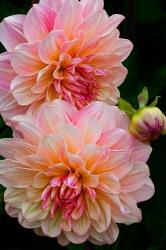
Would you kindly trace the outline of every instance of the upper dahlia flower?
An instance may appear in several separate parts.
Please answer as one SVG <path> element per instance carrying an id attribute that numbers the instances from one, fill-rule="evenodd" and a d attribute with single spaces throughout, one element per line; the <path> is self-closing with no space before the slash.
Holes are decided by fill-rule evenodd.
<path id="1" fill-rule="evenodd" d="M 141 218 L 141 210 L 137 207 L 137 203 L 148 199 L 154 194 L 154 187 L 149 175 L 149 169 L 146 163 L 151 152 L 151 147 L 136 140 L 128 131 L 129 121 L 126 114 L 121 111 L 116 107 L 100 102 L 95 102 L 77 111 L 70 103 L 61 100 L 57 100 L 52 102 L 43 104 L 37 114 L 31 109 L 26 116 L 18 116 L 14 119 L 17 123 L 17 136 L 12 139 L 0 139 L 0 154 L 7 159 L 0 161 L 0 181 L 7 189 L 4 195 L 7 213 L 13 217 L 17 217 L 22 227 L 33 228 L 37 234 L 52 237 L 57 237 L 59 243 L 65 245 L 71 242 L 76 243 L 81 243 L 87 240 L 96 244 L 111 244 L 118 238 L 118 228 L 116 223 L 122 223 L 129 224 L 139 222 Z"/>
<path id="2" fill-rule="evenodd" d="M 103 0 L 41 0 L 39 4 L 35 4 L 26 15 L 16 15 L 5 18 L 0 25 L 0 40 L 7 51 L 0 56 L 0 88 L 3 98 L 0 99 L 0 111 L 4 116 L 11 117 L 13 109 L 17 113 L 17 108 L 21 106 L 25 108 L 34 103 L 38 105 L 46 101 L 51 101 L 57 98 L 63 99 L 80 108 L 95 100 L 103 100 L 115 105 L 119 92 L 117 88 L 124 80 L 128 71 L 122 64 L 132 50 L 132 43 L 128 40 L 119 38 L 119 31 L 117 27 L 125 17 L 117 14 L 109 17 L 103 8 L 104 3 Z"/>

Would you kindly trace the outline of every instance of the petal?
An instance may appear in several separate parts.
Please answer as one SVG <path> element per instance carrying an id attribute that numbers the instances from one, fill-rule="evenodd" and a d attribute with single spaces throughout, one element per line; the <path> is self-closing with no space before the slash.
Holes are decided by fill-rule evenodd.
<path id="1" fill-rule="evenodd" d="M 23 203 L 26 202 L 27 198 L 26 197 L 26 190 L 21 188 L 22 189 L 18 188 L 16 188 L 10 187 L 12 188 L 7 188 L 7 189 L 4 194 L 4 201 L 10 205 L 12 207 L 17 208 L 21 208 Z"/>
<path id="2" fill-rule="evenodd" d="M 104 5 L 104 1 L 102 0 L 82 0 L 81 3 L 81 4 L 83 8 L 83 14 L 84 18 L 92 14 L 92 13 L 97 11 L 103 9 Z"/>
<path id="3" fill-rule="evenodd" d="M 131 158 L 133 161 L 134 162 L 140 161 L 147 162 L 150 156 L 152 151 L 152 147 L 150 145 L 142 143 L 143 142 L 140 142 L 134 138 L 133 139 L 133 150 L 131 156 Z"/>
<path id="4" fill-rule="evenodd" d="M 116 222 L 119 223 L 123 223 L 127 225 L 129 225 L 133 223 L 137 223 L 141 221 L 142 217 L 141 211 L 137 206 L 136 202 L 132 197 L 131 195 L 122 193 L 119 197 L 113 196 L 111 196 L 111 200 L 110 200 L 112 211 L 112 215 Z"/>
<path id="5" fill-rule="evenodd" d="M 110 227 L 107 229 L 108 230 L 102 233 L 99 233 L 94 230 L 91 231 L 91 236 L 93 236 L 89 238 L 89 241 L 93 243 L 94 244 L 101 245 L 105 244 L 109 244 L 109 245 L 114 243 L 117 239 L 119 232 L 119 230 L 117 224 L 113 221 L 112 220 Z"/>
<path id="6" fill-rule="evenodd" d="M 145 184 L 146 181 L 150 174 L 148 166 L 144 163 L 142 162 L 138 162 L 134 164 L 132 170 L 120 181 L 121 185 L 121 190 L 124 192 L 130 192 L 134 191 L 138 189 Z"/>
<path id="7" fill-rule="evenodd" d="M 37 228 L 40 226 L 41 222 L 40 221 L 28 222 L 24 217 L 22 213 L 20 211 L 18 218 L 18 222 L 25 228 L 29 229 L 34 228 L 32 229 Z"/>
<path id="8" fill-rule="evenodd" d="M 26 166 L 26 159 L 25 161 L 26 156 L 27 156 L 34 153 L 35 151 L 35 147 L 34 147 L 20 139 L 13 139 L 7 138 L 9 139 L 1 139 L 0 142 L 0 155 L 6 158 L 13 159 L 13 160 L 17 160 L 21 163 L 25 164 Z"/>
<path id="9" fill-rule="evenodd" d="M 58 243 L 62 246 L 68 246 L 66 245 L 70 244 L 70 242 L 62 232 L 57 238 Z"/>
<path id="10" fill-rule="evenodd" d="M 68 151 L 72 153 L 74 153 L 80 150 L 81 147 L 82 149 L 83 143 L 83 139 L 80 130 L 76 127 L 74 125 L 70 124 L 59 123 L 55 128 L 56 134 L 59 135 L 57 134 L 61 135 L 64 141 L 68 148 Z"/>
<path id="11" fill-rule="evenodd" d="M 91 104 L 88 105 L 83 108 L 77 113 L 73 119 L 73 122 L 76 124 L 79 120 L 80 124 L 87 116 L 90 118 L 94 117 L 99 123 L 101 127 L 103 132 L 109 130 L 117 128 L 121 128 L 125 127 L 126 129 L 126 122 L 124 118 L 125 118 L 128 116 L 125 114 L 116 107 L 115 106 L 111 106 L 103 102 L 96 101 Z"/>
<path id="12" fill-rule="evenodd" d="M 58 211 L 56 211 L 54 218 L 50 218 L 50 217 L 47 218 L 41 222 L 41 226 L 44 233 L 46 235 L 50 237 L 54 237 L 53 238 L 58 236 L 59 234 L 60 236 L 61 230 L 60 223 L 61 217 L 61 213 Z"/>
<path id="13" fill-rule="evenodd" d="M 116 55 L 116 53 L 120 54 L 118 55 L 121 56 L 121 62 L 125 60 L 129 55 L 131 52 L 133 48 L 133 44 L 128 40 L 126 39 L 122 39 L 120 38 L 117 45 L 116 49 L 113 51 Z"/>
<path id="14" fill-rule="evenodd" d="M 49 64 L 50 62 L 57 61 L 59 60 L 60 50 L 64 43 L 65 43 L 66 39 L 65 34 L 60 30 L 53 30 L 53 31 L 49 33 L 47 37 L 40 43 L 39 48 L 39 55 L 41 60 L 45 63 Z"/>
<path id="15" fill-rule="evenodd" d="M 11 207 L 9 204 L 5 204 L 5 210 L 8 215 L 13 218 L 17 218 L 20 210 L 16 208 Z"/>
<path id="16" fill-rule="evenodd" d="M 13 53 L 11 60 L 12 67 L 14 68 L 15 72 L 19 75 L 30 75 L 36 73 L 45 67 L 47 65 L 42 62 L 41 61 L 38 56 L 38 49 L 39 43 L 37 42 L 33 42 L 35 43 L 26 43 L 18 45 Z"/>
<path id="17" fill-rule="evenodd" d="M 120 191 L 120 186 L 118 177 L 112 173 L 103 173 L 105 174 L 101 174 L 99 178 L 99 183 L 98 188 L 104 190 L 104 191 L 109 193 L 118 194 Z"/>
<path id="18" fill-rule="evenodd" d="M 75 113 L 76 113 L 76 109 L 70 104 L 67 102 L 60 100 L 55 100 L 54 102 L 48 103 L 43 104 L 41 108 L 38 112 L 37 117 L 37 122 L 42 129 L 47 132 L 50 133 L 55 131 L 56 125 L 58 122 L 62 122 L 62 121 L 66 123 L 70 122 L 70 121 Z"/>
<path id="19" fill-rule="evenodd" d="M 89 217 L 94 220 L 97 221 L 99 220 L 100 216 L 100 207 L 99 207 L 97 202 L 96 201 L 91 199 L 86 196 L 86 201 L 88 212 L 87 212 Z"/>
<path id="20" fill-rule="evenodd" d="M 65 1 L 65 2 L 59 13 L 58 13 L 54 27 L 55 30 L 63 30 L 68 37 L 69 38 L 71 39 L 73 36 L 76 26 L 76 24 L 81 18 L 80 3 L 76 0 L 67 0 L 69 1 Z M 65 19 L 64 17 L 65 15 Z"/>
<path id="21" fill-rule="evenodd" d="M 65 1 L 66 0 L 40 0 L 40 4 L 47 5 L 50 7 L 51 7 L 57 11 L 58 12 L 61 8 L 63 5 Z"/>
<path id="22" fill-rule="evenodd" d="M 22 207 L 22 213 L 24 218 L 29 222 L 34 222 L 40 220 L 44 220 L 47 216 L 49 212 L 48 209 L 42 210 L 41 207 L 40 203 L 35 203 L 25 202 Z"/>
<path id="23" fill-rule="evenodd" d="M 143 186 L 136 190 L 130 193 L 130 194 L 134 199 L 136 202 L 140 202 L 145 201 L 151 198 L 154 194 L 155 190 L 154 185 L 150 178 L 147 178 L 147 179 L 144 184 Z"/>
<path id="24" fill-rule="evenodd" d="M 41 201 L 41 198 L 43 190 L 38 188 L 30 187 L 28 187 L 27 191 L 27 195 L 26 193 L 28 201 L 33 202 L 37 202 Z"/>
<path id="25" fill-rule="evenodd" d="M 56 15 L 55 11 L 47 6 L 42 5 L 38 4 L 35 4 L 30 10 L 26 16 L 24 26 L 24 31 L 26 39 L 30 42 L 34 42 L 35 41 L 44 39 L 49 32 L 53 29 L 54 24 Z"/>
<path id="26" fill-rule="evenodd" d="M 125 17 L 123 15 L 115 14 L 113 15 L 109 18 L 110 20 L 109 19 L 109 24 L 112 30 L 118 27 L 120 23 L 124 20 Z"/>
<path id="27" fill-rule="evenodd" d="M 84 144 L 87 144 L 96 143 L 100 137 L 102 131 L 101 130 L 100 124 L 98 122 L 95 118 L 91 118 L 87 117 L 86 118 L 81 120 L 82 121 L 78 120 L 76 124 L 76 125 L 81 131 L 83 136 L 84 142 Z"/>
<path id="28" fill-rule="evenodd" d="M 34 188 L 43 188 L 47 186 L 50 182 L 50 177 L 48 177 L 45 173 L 39 172 L 33 179 L 33 180 L 32 184 Z"/>
<path id="29" fill-rule="evenodd" d="M 95 230 L 99 233 L 101 233 L 107 230 L 110 225 L 111 221 L 111 208 L 110 203 L 109 205 L 106 201 L 102 200 L 97 200 L 98 206 L 99 204 L 100 212 L 100 217 L 98 221 L 94 220 L 93 222 L 92 220 L 92 224 Z"/>
<path id="30" fill-rule="evenodd" d="M 46 136 L 41 140 L 38 151 L 38 153 L 42 155 L 52 163 L 59 163 L 60 161 L 59 153 L 61 148 L 63 147 L 64 143 L 64 142 L 63 138 L 57 135 L 52 135 L 54 134 Z"/>
<path id="31" fill-rule="evenodd" d="M 10 88 L 10 84 L 12 80 L 15 76 L 15 72 L 13 70 L 11 66 L 10 60 L 11 58 L 11 54 L 6 52 L 0 55 L 0 89 L 2 89 L 9 90 Z"/>
<path id="32" fill-rule="evenodd" d="M 13 95 L 19 104 L 25 106 L 30 104 L 37 100 L 42 95 L 40 94 L 34 94 L 31 90 L 31 88 L 35 85 L 36 81 L 36 77 L 34 76 L 19 76 L 15 77 L 11 84 L 11 90 Z"/>
<path id="33" fill-rule="evenodd" d="M 80 244 L 84 242 L 88 239 L 89 235 L 89 232 L 87 232 L 87 233 L 83 235 L 79 235 L 72 231 L 69 232 L 65 232 L 64 230 L 64 234 L 69 241 L 75 244 Z"/>
<path id="34" fill-rule="evenodd" d="M 75 233 L 79 235 L 85 235 L 88 231 L 90 227 L 90 222 L 86 215 L 84 213 L 81 218 L 77 220 L 72 220 L 71 225 L 72 223 L 72 228 Z"/>
<path id="35" fill-rule="evenodd" d="M 27 142 L 32 145 L 38 145 L 39 142 L 44 135 L 44 132 L 38 127 L 37 127 L 31 123 L 29 122 L 20 122 L 16 127 L 17 130 L 20 131 L 20 132 L 25 140 Z"/>
<path id="36" fill-rule="evenodd" d="M 98 146 L 94 144 L 90 144 L 86 145 L 80 150 L 79 155 L 83 158 L 86 163 L 86 167 L 87 169 L 91 169 L 92 168 L 94 164 L 101 162 L 106 161 L 107 158 L 108 160 L 108 153 L 106 149 L 102 147 Z"/>
<path id="37" fill-rule="evenodd" d="M 3 118 L 8 120 L 15 116 L 19 114 L 19 115 L 25 113 L 26 111 L 26 107 L 19 106 L 12 94 L 11 91 L 2 90 L 1 88 L 0 93 L 0 112 L 3 117 Z M 12 125 L 10 120 L 10 124 L 9 122 L 7 123 L 11 126 Z"/>
<path id="38" fill-rule="evenodd" d="M 49 64 L 51 65 L 49 65 L 43 69 L 39 71 L 39 72 L 37 76 L 36 81 L 34 85 L 31 90 L 34 93 L 39 94 L 37 93 L 41 94 L 45 92 L 46 90 L 47 92 L 47 90 L 50 85 L 50 84 L 54 82 L 53 73 L 55 69 L 55 65 Z M 53 91 L 55 92 L 55 88 Z"/>
<path id="39" fill-rule="evenodd" d="M 7 179 L 8 180 L 13 182 L 13 186 L 20 188 L 26 188 L 31 184 L 36 173 L 36 171 L 31 169 L 22 168 L 16 167 L 17 168 L 13 168 L 10 170 L 6 171 L 5 176 Z"/>
<path id="40" fill-rule="evenodd" d="M 0 40 L 8 52 L 9 51 L 13 51 L 18 44 L 26 42 L 26 40 L 24 36 L 23 27 L 25 16 L 23 15 L 15 15 L 5 18 L 2 23 L 1 21 L 0 28 Z"/>

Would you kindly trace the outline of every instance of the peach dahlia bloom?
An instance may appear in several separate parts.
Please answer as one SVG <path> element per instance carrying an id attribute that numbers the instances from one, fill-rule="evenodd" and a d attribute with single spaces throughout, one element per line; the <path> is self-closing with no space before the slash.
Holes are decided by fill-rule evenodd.
<path id="1" fill-rule="evenodd" d="M 0 25 L 0 40 L 8 52 L 6 52 L 0 55 L 0 89 L 1 93 L 0 106 L 0 112 L 5 116 L 12 116 L 13 105 L 15 113 L 20 105 L 25 108 L 33 104 L 49 101 L 59 98 L 69 102 L 79 108 L 95 100 L 103 100 L 115 105 L 119 92 L 117 88 L 124 80 L 128 71 L 122 64 L 132 50 L 132 43 L 128 40 L 119 38 L 119 31 L 117 27 L 125 17 L 117 14 L 109 17 L 103 8 L 104 3 L 103 0 L 41 0 L 39 4 L 35 4 L 26 15 L 16 15 L 5 18 Z"/>
<path id="2" fill-rule="evenodd" d="M 70 104 L 62 100 L 57 100 L 42 105 L 37 115 L 30 110 L 26 116 L 16 116 L 18 136 L 12 139 L 0 139 L 0 154 L 7 159 L 0 161 L 0 181 L 7 189 L 4 196 L 7 213 L 13 217 L 18 217 L 19 223 L 26 228 L 33 228 L 37 234 L 56 238 L 61 245 L 66 245 L 71 242 L 78 244 L 87 240 L 96 244 L 111 244 L 118 238 L 118 227 L 116 223 L 123 223 L 127 224 L 136 223 L 141 220 L 141 210 L 137 207 L 137 203 L 147 200 L 154 194 L 154 187 L 149 175 L 149 169 L 146 163 L 151 152 L 151 147 L 136 140 L 128 131 L 129 120 L 126 115 L 116 107 L 102 102 L 94 102 L 78 111 Z"/>

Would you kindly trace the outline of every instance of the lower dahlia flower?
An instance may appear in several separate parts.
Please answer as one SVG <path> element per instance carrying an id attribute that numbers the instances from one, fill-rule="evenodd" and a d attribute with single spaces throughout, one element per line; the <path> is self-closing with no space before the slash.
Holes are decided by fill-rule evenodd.
<path id="1" fill-rule="evenodd" d="M 51 101 L 55 99 L 63 99 L 80 108 L 96 100 L 100 100 L 108 102 L 112 104 L 116 104 L 119 93 L 118 86 L 122 84 L 127 74 L 127 69 L 121 64 L 129 55 L 133 47 L 132 43 L 129 40 L 120 38 L 120 33 L 117 27 L 121 22 L 125 18 L 121 15 L 116 14 L 109 17 L 103 8 L 104 4 L 104 0 L 41 0 L 38 4 L 34 4 L 26 15 L 15 15 L 5 18 L 0 25 L 0 40 L 7 51 L 0 55 L 0 89 L 3 93 L 3 99 L 0 99 L 0 112 L 5 117 L 9 118 L 14 115 L 12 111 L 20 113 L 19 107 L 29 108 L 32 105 L 40 102 Z"/>
<path id="2" fill-rule="evenodd" d="M 137 207 L 137 203 L 147 200 L 154 194 L 154 187 L 149 175 L 149 169 L 146 163 L 151 152 L 151 147 L 136 140 L 128 131 L 129 121 L 126 114 L 121 111 L 116 107 L 100 102 L 95 102 L 77 111 L 68 102 L 58 100 L 43 104 L 36 115 L 31 109 L 26 116 L 15 116 L 17 135 L 12 139 L 0 139 L 0 154 L 7 159 L 0 161 L 0 181 L 7 189 L 4 196 L 7 213 L 12 217 L 17 217 L 20 224 L 26 228 L 33 228 L 37 234 L 56 238 L 61 245 L 66 245 L 70 243 L 81 243 L 87 240 L 96 244 L 111 244 L 118 238 L 118 228 L 117 223 L 131 224 L 141 221 L 141 210 Z"/>

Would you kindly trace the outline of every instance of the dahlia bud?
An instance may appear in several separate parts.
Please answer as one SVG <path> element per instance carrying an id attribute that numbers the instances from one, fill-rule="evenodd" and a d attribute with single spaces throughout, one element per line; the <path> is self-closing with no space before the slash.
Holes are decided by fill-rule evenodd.
<path id="1" fill-rule="evenodd" d="M 142 92 L 140 93 L 138 97 L 139 107 L 137 110 L 133 108 L 131 104 L 120 98 L 119 101 L 119 108 L 127 113 L 131 119 L 130 125 L 129 126 L 129 130 L 133 136 L 135 136 L 139 141 L 144 142 L 154 141 L 154 140 L 158 139 L 160 134 L 166 134 L 166 116 L 162 113 L 160 109 L 156 107 L 158 100 L 158 96 L 148 107 L 147 105 L 149 97 L 147 88 L 144 88 Z"/>
<path id="2" fill-rule="evenodd" d="M 143 142 L 147 142 L 152 141 L 158 139 L 160 134 L 166 134 L 166 118 L 159 108 L 155 107 L 146 107 L 139 110 L 132 116 L 131 121 L 129 128 L 130 132 L 139 140 Z"/>

